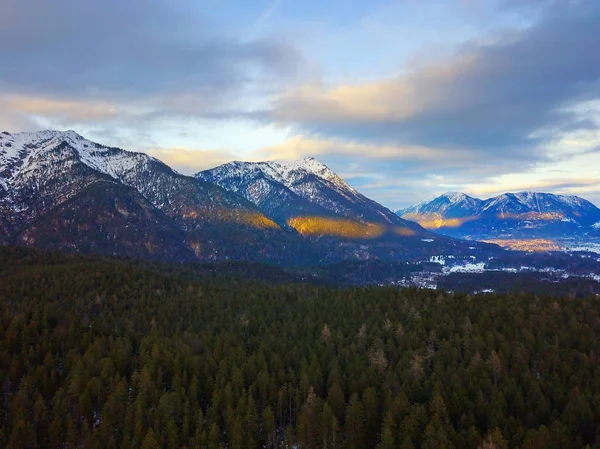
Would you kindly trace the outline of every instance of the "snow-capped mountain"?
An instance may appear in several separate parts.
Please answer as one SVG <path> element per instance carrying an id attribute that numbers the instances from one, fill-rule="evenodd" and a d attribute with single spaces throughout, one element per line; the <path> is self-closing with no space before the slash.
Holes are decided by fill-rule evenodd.
<path id="1" fill-rule="evenodd" d="M 295 161 L 233 162 L 199 173 L 194 176 L 203 181 L 214 183 L 251 201 L 271 219 L 284 228 L 297 232 L 314 243 L 328 246 L 324 260 L 363 260 L 372 258 L 386 260 L 412 260 L 425 254 L 464 254 L 492 250 L 484 244 L 462 242 L 429 232 L 416 223 L 401 218 L 388 209 L 358 192 L 325 165 L 312 157 Z"/>
<path id="2" fill-rule="evenodd" d="M 416 221 L 425 227 L 448 235 L 478 239 L 503 238 L 558 238 L 587 235 L 598 230 L 595 224 L 600 220 L 600 209 L 590 202 L 577 196 L 558 195 L 547 193 L 522 192 L 518 193 L 506 193 L 486 200 L 482 200 L 458 193 L 448 193 L 434 199 L 396 212 L 403 218 Z"/>
<path id="3" fill-rule="evenodd" d="M 158 223 L 167 227 L 161 242 L 147 242 L 150 230 L 132 235 L 134 241 L 140 240 L 137 249 L 127 252 L 126 255 L 151 256 L 153 252 L 163 259 L 162 252 L 169 251 L 175 260 L 196 257 L 212 259 L 265 256 L 281 254 L 280 250 L 273 247 L 274 242 L 288 242 L 290 237 L 250 202 L 213 184 L 204 183 L 176 172 L 163 163 L 143 153 L 135 153 L 94 143 L 73 132 L 44 131 L 32 133 L 0 134 L 0 210 L 2 229 L 0 239 L 33 245 L 43 237 L 34 235 L 64 229 L 54 240 L 58 248 L 69 248 L 83 246 L 72 241 L 80 238 L 81 229 L 89 229 L 77 221 L 95 214 L 88 209 L 92 206 L 107 207 L 104 196 L 113 191 L 128 197 L 114 200 L 113 208 L 117 213 L 101 235 L 87 232 L 87 237 L 102 240 L 89 245 L 106 248 L 106 242 L 128 234 L 114 229 L 111 236 L 108 230 L 117 225 L 116 216 L 128 218 L 121 224 L 127 229 L 145 226 L 154 229 Z M 68 223 L 54 217 L 52 231 L 40 222 L 54 214 L 62 212 L 70 200 L 88 205 L 85 213 L 71 214 Z M 146 216 L 147 220 L 139 220 L 136 226 L 128 222 L 138 216 L 123 208 L 121 204 L 137 204 L 141 216 Z M 236 245 L 224 241 L 228 235 L 236 235 Z M 106 193 L 98 189 L 97 185 L 103 185 Z M 123 241 L 122 249 L 128 248 L 129 244 Z M 70 223 L 69 233 L 63 228 Z"/>
<path id="4" fill-rule="evenodd" d="M 491 245 L 466 243 L 433 234 L 415 223 L 402 219 L 384 207 L 360 194 L 324 165 L 313 159 L 288 162 L 233 163 L 190 177 L 176 172 L 162 162 L 143 153 L 136 153 L 91 142 L 74 132 L 42 131 L 31 133 L 0 133 L 0 244 L 16 244 L 71 251 L 119 255 L 164 260 L 247 260 L 296 265 L 372 259 L 389 260 L 419 260 L 433 254 L 461 254 L 490 251 Z"/>
<path id="5" fill-rule="evenodd" d="M 214 183 L 230 191 L 240 194 L 258 206 L 275 221 L 284 225 L 291 219 L 300 216 L 341 217 L 362 222 L 377 223 L 400 226 L 408 226 L 413 229 L 418 229 L 402 220 L 388 209 L 359 193 L 325 165 L 313 158 L 307 158 L 295 161 L 247 162 L 233 162 L 195 174 L 197 179 Z"/>
<path id="6" fill-rule="evenodd" d="M 437 221 L 441 224 L 445 220 L 470 216 L 482 208 L 484 201 L 469 196 L 463 193 L 453 192 L 448 192 L 430 201 L 421 203 L 398 212 L 399 215 L 406 219 L 417 221 L 425 220 L 427 216 L 427 227 L 432 228 L 441 227 L 435 225 Z"/>

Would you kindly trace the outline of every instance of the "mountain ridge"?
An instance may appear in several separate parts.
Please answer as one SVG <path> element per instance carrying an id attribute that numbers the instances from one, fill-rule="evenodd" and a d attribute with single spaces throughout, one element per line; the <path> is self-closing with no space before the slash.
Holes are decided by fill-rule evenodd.
<path id="1" fill-rule="evenodd" d="M 0 199 L 0 215 L 9 219 L 4 233 L 16 240 L 34 222 L 95 183 L 107 181 L 117 182 L 136 191 L 185 235 L 185 245 L 193 250 L 195 256 L 204 259 L 218 259 L 238 256 L 251 257 L 273 241 L 286 241 L 290 239 L 252 203 L 213 184 L 203 183 L 174 171 L 164 163 L 143 153 L 137 153 L 93 143 L 72 131 L 42 131 L 33 133 L 0 133 L 0 172 L 4 190 Z M 237 234 L 239 249 L 232 248 L 232 253 L 226 252 L 221 231 Z M 267 252 L 277 259 L 277 250 L 273 248 Z M 106 204 L 88 199 L 87 204 Z M 270 238 L 255 235 L 267 233 Z M 77 225 L 71 227 L 75 236 Z M 254 249 L 244 249 L 249 243 Z M 97 242 L 101 247 L 107 243 Z"/>
<path id="2" fill-rule="evenodd" d="M 240 162 L 236 161 L 197 173 L 194 177 L 208 182 L 212 182 L 226 189 L 240 194 L 249 200 L 264 207 L 268 200 L 271 188 L 292 192 L 298 198 L 294 198 L 298 203 L 303 201 L 321 210 L 326 216 L 333 214 L 364 222 L 385 223 L 389 225 L 411 225 L 400 219 L 390 210 L 359 193 L 325 165 L 312 157 L 293 161 Z M 287 219 L 294 218 L 282 213 L 274 219 L 284 225 Z M 266 205 L 270 209 L 275 210 L 280 205 Z"/>
<path id="3" fill-rule="evenodd" d="M 148 258 L 163 258 L 171 260 L 245 260 L 281 264 L 318 264 L 352 260 L 420 260 L 439 253 L 463 254 L 489 250 L 492 245 L 465 243 L 433 234 L 417 224 L 402 219 L 387 208 L 359 193 L 325 165 L 312 158 L 285 162 L 231 163 L 195 177 L 183 175 L 162 162 L 143 153 L 132 152 L 90 141 L 73 131 L 41 131 L 32 133 L 0 133 L 0 243 Z"/>
<path id="4" fill-rule="evenodd" d="M 526 191 L 505 193 L 484 200 L 464 195 L 460 198 L 453 194 L 444 194 L 434 199 L 397 211 L 399 216 L 419 223 L 428 229 L 456 237 L 479 239 L 519 237 L 554 238 L 588 234 L 596 231 L 595 225 L 600 219 L 600 209 L 588 200 L 574 195 L 562 195 L 539 192 Z M 449 201 L 452 195 L 456 202 Z"/>

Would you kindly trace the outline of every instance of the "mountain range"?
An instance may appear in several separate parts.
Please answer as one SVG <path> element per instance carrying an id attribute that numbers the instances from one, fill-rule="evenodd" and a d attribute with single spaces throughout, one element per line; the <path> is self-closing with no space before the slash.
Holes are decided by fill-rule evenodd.
<path id="1" fill-rule="evenodd" d="M 41 131 L 30 133 L 0 133 L 0 243 L 86 253 L 94 253 L 170 261 L 205 260 L 248 260 L 288 265 L 320 264 L 348 260 L 418 260 L 436 254 L 468 254 L 491 251 L 495 246 L 480 243 L 469 243 L 435 234 L 401 217 L 355 190 L 323 164 L 311 158 L 297 161 L 249 163 L 234 162 L 191 176 L 182 175 L 162 162 L 143 153 L 137 153 L 92 142 L 72 131 Z"/>
<path id="2" fill-rule="evenodd" d="M 590 202 L 580 197 L 531 192 L 507 193 L 484 200 L 468 196 L 464 193 L 450 192 L 429 201 L 423 202 L 411 207 L 397 211 L 399 217 L 417 222 L 427 229 L 450 236 L 477 240 L 496 239 L 577 238 L 600 237 L 600 209 Z"/>

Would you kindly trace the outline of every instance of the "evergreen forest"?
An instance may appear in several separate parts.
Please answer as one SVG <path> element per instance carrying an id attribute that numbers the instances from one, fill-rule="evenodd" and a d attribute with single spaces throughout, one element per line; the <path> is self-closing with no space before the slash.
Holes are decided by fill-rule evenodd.
<path id="1" fill-rule="evenodd" d="M 19 248 L 0 248 L 0 448 L 229 448 L 384 448 L 600 448 L 600 298 L 523 293 L 473 295 L 412 288 L 319 286 L 283 279 L 275 281 L 225 277 L 194 277 L 191 268 L 162 270 L 132 261 L 69 256 Z"/>

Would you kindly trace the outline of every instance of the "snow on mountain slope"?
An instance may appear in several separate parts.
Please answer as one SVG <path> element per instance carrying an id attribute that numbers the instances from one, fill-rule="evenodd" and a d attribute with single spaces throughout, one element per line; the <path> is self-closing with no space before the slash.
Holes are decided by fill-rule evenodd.
<path id="1" fill-rule="evenodd" d="M 160 161 L 142 153 L 135 153 L 94 143 L 73 132 L 43 131 L 32 133 L 0 133 L 0 242 L 110 254 L 114 253 L 136 257 L 156 257 L 177 260 L 183 252 L 202 260 L 221 260 L 238 259 L 295 265 L 371 259 L 415 261 L 433 253 L 465 254 L 477 251 L 488 255 L 492 245 L 461 242 L 432 234 L 417 224 L 402 219 L 381 205 L 359 193 L 324 165 L 312 158 L 288 162 L 232 163 L 189 177 L 176 172 Z"/>
<path id="2" fill-rule="evenodd" d="M 582 226 L 590 226 L 596 216 L 600 216 L 600 209 L 585 199 L 576 196 L 558 195 L 548 193 L 528 192 L 521 192 L 517 193 L 507 193 L 486 201 L 481 213 L 494 214 L 511 218 L 522 214 L 525 219 L 528 214 L 533 219 L 538 219 L 550 221 L 555 220 L 570 220 Z"/>
<path id="3" fill-rule="evenodd" d="M 426 201 L 405 209 L 399 210 L 397 215 L 404 216 L 411 215 L 416 217 L 420 215 L 435 214 L 448 218 L 459 217 L 475 213 L 481 209 L 483 201 L 458 192 L 448 192 L 430 201 Z"/>
<path id="4" fill-rule="evenodd" d="M 279 222 L 285 221 L 298 215 L 339 216 L 364 222 L 383 223 L 387 225 L 406 225 L 406 222 L 381 205 L 359 193 L 325 165 L 313 158 L 307 158 L 295 161 L 233 162 L 195 174 L 197 179 L 215 183 L 228 190 L 241 194 L 264 210 L 272 211 L 272 217 Z M 288 201 L 294 202 L 295 207 L 285 209 Z"/>
<path id="5" fill-rule="evenodd" d="M 279 247 L 286 243 L 290 248 L 300 245 L 269 219 L 251 202 L 214 184 L 207 183 L 179 174 L 163 163 L 143 153 L 134 153 L 93 143 L 74 132 L 42 131 L 33 133 L 0 133 L 0 217 L 1 235 L 16 237 L 36 221 L 89 187 L 100 182 L 111 182 L 135 189 L 152 205 L 176 223 L 186 237 L 187 243 L 198 257 L 213 259 L 248 257 L 280 258 L 285 256 Z M 236 235 L 236 245 L 223 240 L 232 235 Z M 83 204 L 107 204 L 85 200 Z"/>
<path id="6" fill-rule="evenodd" d="M 36 156 L 43 152 L 48 153 L 62 145 L 67 145 L 75 151 L 80 161 L 91 168 L 118 179 L 124 173 L 148 161 L 150 157 L 141 153 L 134 153 L 105 147 L 87 140 L 73 131 L 62 132 L 58 131 L 42 131 L 38 132 L 9 134 L 5 132 L 0 134 L 0 166 L 9 168 L 9 172 L 2 174 L 10 181 L 26 170 L 35 170 L 34 161 Z"/>
<path id="7" fill-rule="evenodd" d="M 507 193 L 485 200 L 476 199 L 463 194 L 445 194 L 431 201 L 398 211 L 402 218 L 415 220 L 427 228 L 436 229 L 446 234 L 458 237 L 467 237 L 476 239 L 489 238 L 532 237 L 563 237 L 572 234 L 585 234 L 600 218 L 600 209 L 581 197 L 533 192 L 520 192 L 518 193 Z"/>
<path id="8" fill-rule="evenodd" d="M 51 131 L 33 133 L 0 133 L 0 178 L 4 187 L 0 193 L 0 213 L 8 220 L 9 234 L 47 212 L 53 207 L 68 199 L 87 186 L 102 179 L 111 177 L 82 163 L 77 148 L 69 143 L 73 138 L 72 133 L 62 133 Z"/>
<path id="9" fill-rule="evenodd" d="M 46 249 L 66 251 L 75 250 L 79 252 L 109 255 L 118 254 L 122 256 L 163 261 L 186 261 L 193 260 L 194 256 L 190 247 L 186 245 L 184 233 L 174 222 L 154 207 L 135 189 L 107 180 L 97 182 L 83 189 L 71 198 L 46 213 L 17 235 L 13 242 L 28 246 L 38 246 Z"/>
<path id="10" fill-rule="evenodd" d="M 322 163 L 311 157 L 299 160 L 285 161 L 247 162 L 241 162 L 237 161 L 225 164 L 210 170 L 207 170 L 196 175 L 198 177 L 208 176 L 209 175 L 215 179 L 225 180 L 253 176 L 261 174 L 272 180 L 280 183 L 293 191 L 297 190 L 298 195 L 304 193 L 299 186 L 308 174 L 314 175 L 335 185 L 342 190 L 346 190 L 356 193 L 347 183 Z"/>
<path id="11" fill-rule="evenodd" d="M 200 183 L 192 178 L 181 175 L 160 161 L 147 155 L 104 146 L 87 140 L 73 131 L 42 131 L 32 133 L 0 134 L 0 181 L 5 191 L 18 191 L 20 187 L 39 184 L 47 178 L 70 174 L 66 180 L 67 185 L 74 177 L 72 171 L 78 164 L 92 170 L 95 177 L 104 175 L 137 189 L 156 207 L 171 213 L 183 212 L 186 207 L 199 206 L 202 210 L 224 207 L 241 207 L 256 211 L 252 204 L 215 186 Z M 187 199 L 190 204 L 182 205 L 182 199 Z"/>

